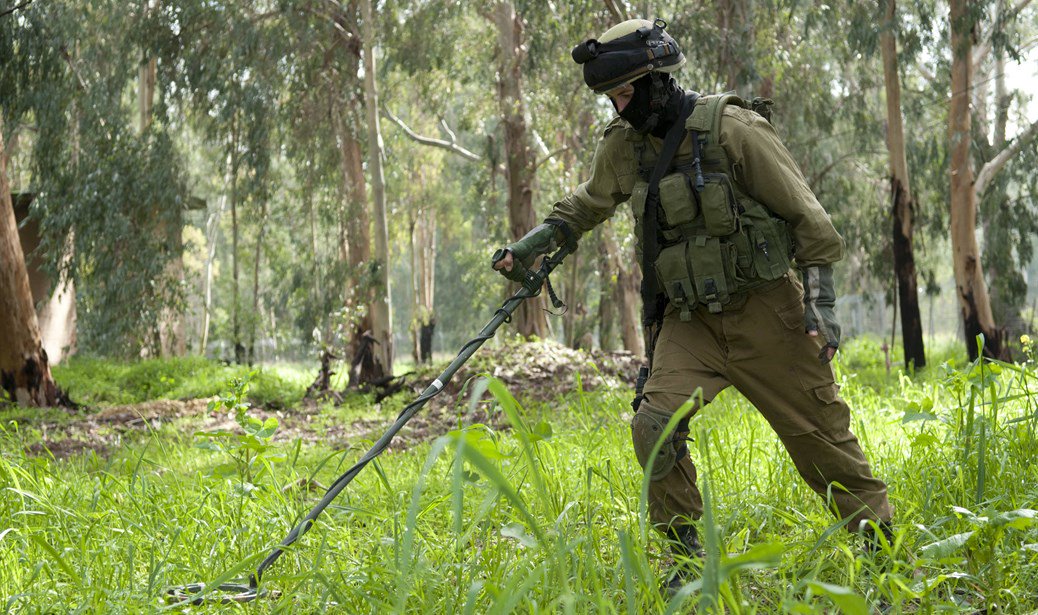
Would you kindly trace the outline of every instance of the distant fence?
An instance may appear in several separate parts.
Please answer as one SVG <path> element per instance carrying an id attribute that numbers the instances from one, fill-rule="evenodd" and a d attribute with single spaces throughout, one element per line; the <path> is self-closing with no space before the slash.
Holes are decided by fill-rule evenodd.
<path id="1" fill-rule="evenodd" d="M 842 327 L 844 337 L 852 337 L 864 334 L 869 334 L 889 337 L 891 333 L 893 313 L 891 306 L 886 303 L 885 294 L 881 291 L 853 294 L 848 294 L 838 297 L 836 306 L 837 318 Z M 920 296 L 919 305 L 924 337 L 931 338 L 935 336 L 956 335 L 961 333 L 958 308 L 954 301 L 953 288 L 934 297 Z M 899 313 L 895 336 L 901 337 L 901 322 Z"/>

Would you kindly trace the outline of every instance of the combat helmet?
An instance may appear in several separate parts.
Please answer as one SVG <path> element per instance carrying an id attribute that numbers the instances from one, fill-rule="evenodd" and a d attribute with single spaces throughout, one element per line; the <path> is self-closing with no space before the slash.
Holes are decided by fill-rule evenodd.
<path id="1" fill-rule="evenodd" d="M 633 81 L 653 71 L 668 73 L 676 72 L 686 60 L 675 39 L 665 32 L 666 22 L 660 19 L 653 21 L 642 19 L 629 19 L 608 29 L 597 39 L 590 39 L 575 46 L 571 53 L 575 62 L 582 65 L 585 83 L 596 93 L 603 93 Z"/>

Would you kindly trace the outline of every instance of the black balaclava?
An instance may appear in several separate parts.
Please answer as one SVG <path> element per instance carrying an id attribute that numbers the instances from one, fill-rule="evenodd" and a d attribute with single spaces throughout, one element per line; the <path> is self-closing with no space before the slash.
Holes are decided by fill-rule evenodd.
<path id="1" fill-rule="evenodd" d="M 653 71 L 632 82 L 634 92 L 631 100 L 619 115 L 633 126 L 640 133 L 650 133 L 660 138 L 664 138 L 680 111 L 682 95 L 683 93 L 670 74 Z"/>

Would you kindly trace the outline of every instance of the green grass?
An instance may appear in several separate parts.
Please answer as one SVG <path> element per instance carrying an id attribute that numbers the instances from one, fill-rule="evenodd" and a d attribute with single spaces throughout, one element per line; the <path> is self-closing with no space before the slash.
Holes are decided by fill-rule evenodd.
<path id="1" fill-rule="evenodd" d="M 716 557 L 708 558 L 701 581 L 670 602 L 657 590 L 668 563 L 666 546 L 644 523 L 643 478 L 630 447 L 628 391 L 573 392 L 560 404 L 521 407 L 496 383 L 480 403 L 498 408 L 491 425 L 443 425 L 438 438 L 390 450 L 356 479 L 309 533 L 268 571 L 263 585 L 280 590 L 280 598 L 251 606 L 205 606 L 198 612 L 504 612 L 629 613 L 725 610 L 732 613 L 827 612 L 865 613 L 885 605 L 892 612 L 1026 612 L 1038 609 L 1038 526 L 1030 511 L 1038 507 L 1033 461 L 1038 453 L 1038 372 L 1034 366 L 943 365 L 938 361 L 913 379 L 887 371 L 873 349 L 849 344 L 838 368 L 843 393 L 854 409 L 853 424 L 876 474 L 888 482 L 898 521 L 894 543 L 873 558 L 862 557 L 858 542 L 840 529 L 819 500 L 800 480 L 774 434 L 742 397 L 728 390 L 693 421 L 693 452 L 709 507 L 701 531 Z M 245 577 L 321 495 L 288 485 L 313 477 L 326 486 L 371 444 L 355 439 L 338 448 L 273 439 L 286 460 L 275 464 L 252 497 L 242 497 L 231 483 L 207 475 L 227 458 L 196 448 L 191 419 L 168 422 L 102 457 L 90 452 L 63 461 L 24 452 L 56 415 L 0 410 L 0 592 L 5 608 L 20 612 L 138 612 L 164 609 L 163 591 L 171 585 Z M 186 360 L 173 384 L 144 382 L 148 368 L 97 363 L 88 365 L 98 402 L 121 403 L 150 391 L 170 398 L 210 389 L 221 368 Z M 374 418 L 391 423 L 394 411 L 375 412 L 360 398 L 340 407 L 325 407 L 312 419 L 322 427 Z M 461 404 L 461 424 L 474 406 Z"/>
<path id="2" fill-rule="evenodd" d="M 190 357 L 155 359 L 133 362 L 118 362 L 93 358 L 74 357 L 65 363 L 54 367 L 53 374 L 58 384 L 75 402 L 89 406 L 130 404 L 159 399 L 187 399 L 211 397 L 225 391 L 227 379 L 244 376 L 254 369 L 258 372 L 250 395 L 255 403 L 266 405 L 290 406 L 298 404 L 306 388 L 313 380 L 316 369 L 306 370 L 294 365 L 252 368 L 238 365 L 227 365 L 201 357 Z"/>

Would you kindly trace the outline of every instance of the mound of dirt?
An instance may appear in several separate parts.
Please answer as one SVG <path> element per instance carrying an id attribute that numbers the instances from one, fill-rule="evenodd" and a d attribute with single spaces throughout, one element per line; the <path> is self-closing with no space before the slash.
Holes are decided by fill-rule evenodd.
<path id="1" fill-rule="evenodd" d="M 496 428 L 508 428 L 507 419 L 486 399 L 470 410 L 466 388 L 475 377 L 488 374 L 500 379 L 521 403 L 549 402 L 577 390 L 578 379 L 583 390 L 632 387 L 641 360 L 630 353 L 575 350 L 551 341 L 522 342 L 507 339 L 503 344 L 482 348 L 401 431 L 390 448 L 398 450 L 440 436 L 463 424 L 484 423 Z M 160 400 L 105 408 L 95 413 L 83 414 L 68 423 L 40 423 L 41 440 L 26 447 L 29 454 L 65 458 L 90 451 L 106 456 L 123 444 L 124 436 L 160 428 L 162 424 L 192 417 L 190 430 L 210 431 L 216 429 L 237 430 L 233 417 L 208 411 L 208 399 Z M 255 406 L 249 413 L 262 419 L 275 415 L 281 423 L 276 438 L 282 442 L 300 439 L 333 447 L 344 447 L 361 440 L 375 440 L 397 417 L 384 410 L 345 424 L 331 424 L 317 420 L 315 406 L 283 411 Z M 422 368 L 407 377 L 408 388 L 396 397 L 405 404 L 416 398 L 445 367 L 445 363 Z"/>
<path id="2" fill-rule="evenodd" d="M 519 401 L 550 401 L 576 390 L 578 376 L 583 390 L 593 390 L 601 388 L 633 388 L 641 359 L 628 352 L 613 352 L 576 350 L 550 340 L 526 342 L 509 340 L 497 347 L 483 347 L 446 385 L 442 394 L 430 402 L 430 405 L 456 404 L 458 394 L 469 380 L 479 375 L 488 374 L 500 379 Z M 417 375 L 412 387 L 417 395 L 440 373 L 427 369 Z"/>

